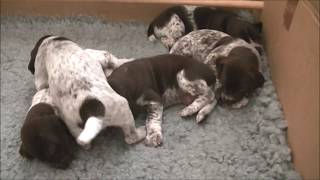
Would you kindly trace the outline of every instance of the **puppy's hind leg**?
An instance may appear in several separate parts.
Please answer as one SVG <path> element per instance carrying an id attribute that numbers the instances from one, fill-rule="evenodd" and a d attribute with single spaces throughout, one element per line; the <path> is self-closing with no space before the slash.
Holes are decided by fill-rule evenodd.
<path id="1" fill-rule="evenodd" d="M 199 79 L 191 81 L 185 76 L 185 74 L 184 69 L 177 74 L 177 80 L 179 88 L 183 91 L 197 98 L 189 105 L 183 109 L 180 113 L 181 116 L 188 116 L 193 114 L 197 112 L 206 105 L 208 104 L 208 94 L 210 89 L 205 81 Z"/>
<path id="2" fill-rule="evenodd" d="M 111 126 L 120 127 L 125 135 L 125 139 L 126 143 L 131 144 L 137 143 L 141 141 L 145 138 L 146 134 L 146 130 L 145 126 L 143 126 L 136 128 L 134 118 L 130 109 L 128 102 L 124 97 L 123 100 L 119 100 L 118 103 L 119 107 L 113 107 L 118 110 L 115 112 L 116 116 L 116 118 L 112 118 L 108 123 L 107 121 L 107 126 Z"/>
<path id="3" fill-rule="evenodd" d="M 157 93 L 150 89 L 148 89 L 143 93 L 141 97 L 138 98 L 137 103 L 139 105 L 146 107 L 147 113 L 146 125 L 147 133 L 145 141 L 146 146 L 151 146 L 155 147 L 161 145 L 163 141 L 162 130 L 161 126 L 162 122 L 163 106 L 161 102 L 161 98 Z"/>

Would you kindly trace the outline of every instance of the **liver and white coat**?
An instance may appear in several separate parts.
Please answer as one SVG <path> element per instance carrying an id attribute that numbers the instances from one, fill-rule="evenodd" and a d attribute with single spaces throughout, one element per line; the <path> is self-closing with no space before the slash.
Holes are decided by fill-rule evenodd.
<path id="1" fill-rule="evenodd" d="M 216 92 L 221 92 L 215 94 L 221 94 L 221 101 L 231 104 L 236 108 L 242 107 L 248 103 L 248 98 L 257 88 L 262 86 L 265 81 L 260 68 L 260 56 L 256 48 L 245 41 L 241 39 L 232 37 L 223 32 L 212 30 L 198 30 L 192 32 L 181 38 L 176 42 L 170 51 L 171 54 L 177 54 L 191 57 L 208 65 L 215 71 L 217 79 L 217 84 L 218 84 Z"/>
<path id="2" fill-rule="evenodd" d="M 209 29 L 221 31 L 226 33 L 236 38 L 240 38 L 244 40 L 249 43 L 253 43 L 258 49 L 262 48 L 260 44 L 261 42 L 261 36 L 262 24 L 261 22 L 253 23 L 247 21 L 243 19 L 236 14 L 229 11 L 207 7 L 178 6 L 174 6 L 163 11 L 158 16 L 153 19 L 148 28 L 148 36 L 150 40 L 159 40 L 165 47 L 169 49 L 173 46 L 175 42 L 185 35 L 192 31 L 196 30 L 205 29 Z"/>
<path id="3" fill-rule="evenodd" d="M 130 110 L 128 102 L 125 98 L 116 93 L 107 82 L 106 75 L 110 74 L 109 70 L 110 66 L 113 68 L 118 65 L 113 61 L 115 57 L 105 51 L 99 51 L 81 48 L 79 45 L 66 38 L 55 36 L 45 36 L 38 41 L 31 53 L 31 59 L 29 65 L 29 70 L 35 74 L 35 83 L 37 91 L 48 88 L 54 104 L 58 109 L 60 118 L 61 117 L 73 136 L 77 139 L 77 143 L 85 148 L 89 148 L 91 142 L 101 130 L 108 126 L 116 126 L 122 128 L 125 135 L 125 141 L 130 144 L 141 141 L 145 136 L 145 127 L 141 127 L 136 129 L 133 116 Z"/>
<path id="4" fill-rule="evenodd" d="M 66 127 L 64 123 L 57 113 L 57 109 L 54 105 L 48 89 L 42 89 L 35 94 L 32 101 L 32 104 L 28 111 L 23 125 L 21 129 L 21 139 L 22 143 L 20 147 L 19 153 L 24 157 L 31 159 L 35 158 L 48 163 L 54 167 L 63 169 L 69 166 L 73 158 L 75 144 L 73 139 L 71 135 Z"/>
<path id="5" fill-rule="evenodd" d="M 212 110 L 217 103 L 213 90 L 215 83 L 215 76 L 214 71 L 204 64 L 189 57 L 166 54 L 156 56 L 138 59 L 124 64 L 118 68 L 114 70 L 112 74 L 108 77 L 108 81 L 113 89 L 128 100 L 131 109 L 134 115 L 146 110 L 147 114 L 146 125 L 147 133 L 145 143 L 151 146 L 159 146 L 163 141 L 161 125 L 163 108 L 176 103 L 184 103 L 188 105 L 179 113 L 182 116 L 188 116 L 197 113 L 196 121 L 201 122 Z"/>

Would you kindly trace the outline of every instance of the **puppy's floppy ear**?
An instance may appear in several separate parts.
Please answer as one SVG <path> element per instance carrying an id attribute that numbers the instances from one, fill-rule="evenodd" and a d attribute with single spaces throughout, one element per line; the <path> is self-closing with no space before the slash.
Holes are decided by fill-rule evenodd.
<path id="1" fill-rule="evenodd" d="M 254 88 L 255 89 L 263 86 L 264 82 L 265 82 L 265 78 L 263 76 L 259 71 L 255 71 L 254 74 L 255 83 Z"/>

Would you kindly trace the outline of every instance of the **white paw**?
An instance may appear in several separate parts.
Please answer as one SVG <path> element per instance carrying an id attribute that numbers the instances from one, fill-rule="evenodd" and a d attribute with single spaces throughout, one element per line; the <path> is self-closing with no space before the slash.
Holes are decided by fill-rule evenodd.
<path id="1" fill-rule="evenodd" d="M 235 103 L 231 105 L 232 108 L 237 109 L 241 108 L 247 105 L 249 101 L 249 99 L 248 98 L 244 98 L 238 102 Z"/>
<path id="2" fill-rule="evenodd" d="M 179 116 L 184 117 L 192 115 L 192 113 L 190 113 L 189 109 L 185 108 L 181 110 L 178 114 Z"/>
<path id="3" fill-rule="evenodd" d="M 201 113 L 198 113 L 196 117 L 196 122 L 199 123 L 203 121 L 205 117 L 205 114 Z"/>
<path id="4" fill-rule="evenodd" d="M 145 139 L 145 144 L 148 146 L 156 147 L 161 145 L 163 142 L 163 137 L 161 132 L 159 131 L 153 131 L 150 133 L 148 133 Z"/>
<path id="5" fill-rule="evenodd" d="M 81 139 L 80 137 L 77 138 L 77 142 L 83 149 L 87 150 L 91 149 L 91 143 Z"/>

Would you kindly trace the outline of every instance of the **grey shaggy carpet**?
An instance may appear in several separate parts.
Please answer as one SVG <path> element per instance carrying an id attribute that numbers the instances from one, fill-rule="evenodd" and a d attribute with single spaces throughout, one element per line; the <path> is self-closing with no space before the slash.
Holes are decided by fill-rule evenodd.
<path id="1" fill-rule="evenodd" d="M 135 145 L 127 145 L 124 141 L 122 133 L 119 129 L 108 129 L 99 135 L 94 142 L 93 149 L 86 151 L 81 149 L 77 151 L 76 158 L 68 170 L 58 170 L 36 160 L 30 161 L 21 157 L 18 152 L 20 144 L 20 130 L 35 91 L 33 77 L 27 69 L 30 52 L 37 40 L 44 35 L 51 34 L 61 35 L 70 38 L 84 47 L 98 49 L 106 49 L 120 57 L 141 57 L 150 56 L 167 52 L 162 45 L 149 42 L 146 35 L 147 24 L 138 23 L 115 23 L 102 21 L 91 17 L 78 17 L 57 19 L 47 18 L 1 17 L 1 179 L 105 179 L 109 178 L 124 179 L 246 179 L 300 179 L 299 175 L 293 168 L 291 154 L 286 138 L 286 131 L 287 125 L 273 85 L 270 76 L 265 57 L 263 61 L 264 74 L 267 80 L 264 86 L 250 102 L 248 106 L 239 110 L 234 110 L 217 107 L 203 124 L 197 124 L 193 118 L 183 119 L 177 116 L 177 112 L 182 106 L 176 106 L 165 110 L 163 125 L 164 143 L 162 147 L 157 148 L 145 147 L 142 143 Z M 143 121 L 141 117 L 137 122 L 142 125 Z"/>

